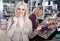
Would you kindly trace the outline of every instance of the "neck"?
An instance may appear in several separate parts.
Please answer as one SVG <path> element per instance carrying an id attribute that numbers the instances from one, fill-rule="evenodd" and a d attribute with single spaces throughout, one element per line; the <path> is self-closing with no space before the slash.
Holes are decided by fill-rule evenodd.
<path id="1" fill-rule="evenodd" d="M 19 17 L 17 17 L 23 19 L 23 16 Z"/>

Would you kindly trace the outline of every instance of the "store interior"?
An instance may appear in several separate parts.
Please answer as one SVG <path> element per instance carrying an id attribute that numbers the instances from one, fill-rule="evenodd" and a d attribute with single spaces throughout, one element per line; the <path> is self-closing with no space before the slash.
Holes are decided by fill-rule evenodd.
<path id="1" fill-rule="evenodd" d="M 57 23 L 57 29 L 54 30 L 52 30 L 52 32 L 49 37 L 48 37 L 49 39 L 47 39 L 45 41 L 48 41 L 49 40 L 50 41 L 51 40 L 51 41 L 60 41 L 60 0 L 1 0 L 0 3 L 2 5 L 0 6 L 0 11 L 1 13 L 0 13 L 0 21 L 1 21 L 0 24 L 2 23 L 2 24 L 6 24 L 3 26 L 3 25 L 0 25 L 0 28 L 7 28 L 7 21 L 8 21 L 9 17 L 13 17 L 16 14 L 14 13 L 15 11 L 14 10 L 15 10 L 15 7 L 17 3 L 20 1 L 25 2 L 27 3 L 27 6 L 28 6 L 29 10 L 28 11 L 29 14 L 32 13 L 32 12 L 35 7 L 41 7 L 42 6 L 43 7 L 43 19 L 44 19 L 44 21 L 47 23 L 47 21 L 49 21 L 55 18 L 58 17 L 59 23 Z M 41 37 L 41 35 L 40 34 L 38 34 Z M 58 31 L 55 33 L 56 30 Z M 50 18 L 48 18 L 50 16 Z M 54 34 L 56 35 L 54 36 Z M 2 21 L 4 21 L 2 22 Z M 47 18 L 48 18 L 48 19 Z M 53 36 L 52 35 L 53 35 Z M 53 36 L 54 36 L 54 37 Z M 53 37 L 53 38 L 52 37 Z M 49 40 L 50 39 L 50 40 Z"/>

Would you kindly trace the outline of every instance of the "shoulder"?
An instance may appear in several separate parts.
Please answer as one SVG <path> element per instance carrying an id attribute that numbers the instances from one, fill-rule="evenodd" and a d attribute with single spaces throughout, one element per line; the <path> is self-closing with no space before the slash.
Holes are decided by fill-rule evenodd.
<path id="1" fill-rule="evenodd" d="M 31 13 L 33 14 L 30 14 L 29 19 L 36 19 L 36 18 L 35 14 Z"/>
<path id="2" fill-rule="evenodd" d="M 29 21 L 32 25 L 32 22 L 29 18 Z"/>
<path id="3" fill-rule="evenodd" d="M 32 22 L 29 18 L 28 25 L 31 29 L 32 26 Z"/>
<path id="4" fill-rule="evenodd" d="M 31 13 L 29 17 L 31 17 L 35 16 L 33 12 L 32 15 Z"/>
<path id="5" fill-rule="evenodd" d="M 25 20 L 26 24 L 29 23 L 27 24 L 32 24 L 32 21 L 28 18 Z"/>

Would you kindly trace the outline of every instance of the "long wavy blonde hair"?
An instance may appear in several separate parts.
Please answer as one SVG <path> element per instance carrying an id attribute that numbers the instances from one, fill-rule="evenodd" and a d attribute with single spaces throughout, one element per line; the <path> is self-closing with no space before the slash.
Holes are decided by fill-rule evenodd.
<path id="1" fill-rule="evenodd" d="M 25 11 L 24 16 L 27 16 L 28 14 L 28 8 L 26 3 L 24 2 L 18 2 L 15 8 L 15 16 L 19 16 L 17 14 L 17 10 L 19 5 L 23 5 L 25 7 Z"/>
<path id="2" fill-rule="evenodd" d="M 28 7 L 26 3 L 24 2 L 18 2 L 15 8 L 15 16 L 19 16 L 17 14 L 17 9 L 19 5 L 23 5 L 25 8 L 24 20 L 26 22 L 31 26 L 32 26 L 32 24 L 29 18 L 28 9 Z"/>

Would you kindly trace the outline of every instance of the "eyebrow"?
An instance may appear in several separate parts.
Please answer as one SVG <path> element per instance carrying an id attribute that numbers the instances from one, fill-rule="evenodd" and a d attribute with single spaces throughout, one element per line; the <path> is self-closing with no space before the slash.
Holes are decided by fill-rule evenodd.
<path id="1" fill-rule="evenodd" d="M 21 9 L 26 10 L 24 8 Z M 19 9 L 21 8 L 16 8 Z"/>

